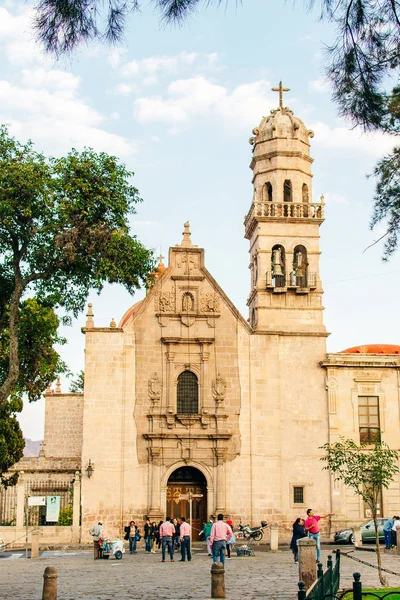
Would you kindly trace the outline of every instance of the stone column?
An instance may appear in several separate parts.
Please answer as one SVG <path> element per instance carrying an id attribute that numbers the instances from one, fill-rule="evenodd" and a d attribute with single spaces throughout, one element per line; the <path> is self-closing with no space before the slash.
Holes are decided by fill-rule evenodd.
<path id="1" fill-rule="evenodd" d="M 224 575 L 225 571 L 224 566 L 220 563 L 213 563 L 211 567 L 211 599 L 226 598 L 225 590 L 225 586 Z"/>
<path id="2" fill-rule="evenodd" d="M 81 502 L 81 485 L 80 472 L 76 470 L 73 486 L 73 511 L 72 534 L 72 543 L 80 543 L 80 524 Z"/>
<path id="3" fill-rule="evenodd" d="M 39 543 L 40 531 L 38 530 L 34 530 L 31 535 L 31 558 L 38 558 L 39 556 Z"/>
<path id="4" fill-rule="evenodd" d="M 216 502 L 216 513 L 224 513 L 225 509 L 225 464 L 224 460 L 225 454 L 225 449 L 217 449 L 217 469 Z"/>
<path id="5" fill-rule="evenodd" d="M 355 547 L 362 547 L 362 539 L 361 530 L 359 525 L 357 525 L 353 527 L 354 533 Z"/>
<path id="6" fill-rule="evenodd" d="M 24 523 L 25 501 L 25 493 L 24 472 L 20 470 L 18 482 L 16 486 L 17 505 L 16 516 L 16 527 L 18 528 L 23 527 Z"/>
<path id="7" fill-rule="evenodd" d="M 279 526 L 275 524 L 270 526 L 270 550 L 273 551 L 278 551 L 278 544 L 279 530 Z"/>
<path id="8" fill-rule="evenodd" d="M 42 596 L 42 600 L 57 600 L 57 569 L 54 567 L 46 567 L 43 577 L 44 577 L 43 591 Z"/>
<path id="9" fill-rule="evenodd" d="M 316 565 L 316 541 L 311 538 L 302 538 L 297 541 L 299 560 L 299 581 L 303 581 L 307 590 L 316 579 L 317 574 Z"/>
<path id="10" fill-rule="evenodd" d="M 153 447 L 150 450 L 150 506 L 149 517 L 153 519 L 157 518 L 161 514 L 160 505 L 160 466 L 159 462 L 161 453 L 161 448 Z"/>

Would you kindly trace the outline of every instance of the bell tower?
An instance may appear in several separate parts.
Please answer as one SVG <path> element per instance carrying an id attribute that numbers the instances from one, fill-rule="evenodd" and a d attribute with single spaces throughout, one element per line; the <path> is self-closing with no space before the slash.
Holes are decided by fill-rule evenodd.
<path id="1" fill-rule="evenodd" d="M 313 202 L 310 145 L 309 139 L 314 135 L 290 109 L 283 106 L 283 92 L 290 91 L 281 84 L 272 90 L 279 92 L 279 107 L 261 120 L 260 125 L 253 130 L 254 135 L 249 141 L 253 148 L 251 166 L 253 173 L 253 201 L 245 220 L 245 236 L 250 242 L 250 263 L 251 279 L 250 294 L 247 302 L 250 314 L 249 323 L 255 331 L 326 335 L 322 317 L 322 286 L 319 273 L 319 228 L 324 219 L 324 206 L 323 195 L 318 203 Z"/>

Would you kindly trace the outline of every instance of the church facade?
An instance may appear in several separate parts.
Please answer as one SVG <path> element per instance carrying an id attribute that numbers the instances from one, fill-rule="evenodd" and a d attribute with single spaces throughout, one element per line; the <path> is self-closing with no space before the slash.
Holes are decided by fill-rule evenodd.
<path id="1" fill-rule="evenodd" d="M 195 245 L 188 222 L 184 226 L 182 242 L 170 248 L 167 267 L 160 263 L 150 282 L 146 298 L 129 308 L 118 324 L 111 322 L 110 327 L 96 327 L 91 305 L 83 332 L 86 338 L 84 395 L 62 394 L 59 389 L 46 394 L 46 426 L 42 460 L 70 461 L 80 481 L 81 525 L 79 537 L 84 542 L 94 521 L 102 519 L 111 535 L 121 534 L 123 526 L 132 519 L 141 522 L 146 514 L 154 522 L 169 516 L 192 516 L 194 529 L 197 533 L 209 514 L 221 513 L 254 525 L 263 520 L 281 525 L 283 533 L 291 531 L 291 523 L 310 507 L 321 513 L 335 512 L 331 526 L 360 523 L 369 515 L 358 497 L 332 479 L 321 463 L 322 445 L 343 435 L 359 441 L 383 438 L 393 449 L 400 449 L 399 346 L 376 346 L 360 347 L 327 356 L 319 260 L 320 227 L 324 219 L 324 200 L 313 201 L 310 144 L 313 133 L 283 104 L 281 93 L 279 106 L 253 130 L 251 163 L 253 195 L 243 227 L 249 244 L 250 285 L 248 318 L 243 318 L 207 269 L 204 250 Z M 381 514 L 387 516 L 400 510 L 400 479 L 382 492 Z M 25 477 L 29 471 L 28 459 L 22 460 Z M 40 470 L 36 465 L 30 475 L 37 478 Z"/>

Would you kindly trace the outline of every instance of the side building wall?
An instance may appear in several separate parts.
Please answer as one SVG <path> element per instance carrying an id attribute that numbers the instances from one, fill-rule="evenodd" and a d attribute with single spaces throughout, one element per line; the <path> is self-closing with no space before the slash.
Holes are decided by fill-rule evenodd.
<path id="1" fill-rule="evenodd" d="M 46 395 L 45 418 L 44 439 L 45 456 L 59 458 L 81 457 L 83 437 L 83 409 L 84 401 L 83 394 L 66 394 L 47 392 Z"/>

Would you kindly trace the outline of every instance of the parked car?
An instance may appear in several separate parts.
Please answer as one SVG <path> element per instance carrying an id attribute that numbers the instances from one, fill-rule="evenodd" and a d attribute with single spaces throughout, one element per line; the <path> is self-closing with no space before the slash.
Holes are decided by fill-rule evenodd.
<path id="1" fill-rule="evenodd" d="M 364 543 L 369 542 L 375 542 L 375 528 L 373 520 L 370 520 L 360 526 L 362 542 Z M 354 532 L 352 528 L 340 530 L 334 534 L 334 543 L 347 543 L 354 544 L 355 540 L 354 536 Z M 383 543 L 384 539 L 383 526 L 387 519 L 385 518 L 378 518 L 377 521 L 378 525 L 379 541 Z"/>

